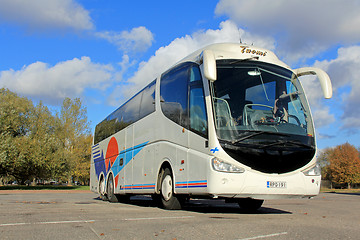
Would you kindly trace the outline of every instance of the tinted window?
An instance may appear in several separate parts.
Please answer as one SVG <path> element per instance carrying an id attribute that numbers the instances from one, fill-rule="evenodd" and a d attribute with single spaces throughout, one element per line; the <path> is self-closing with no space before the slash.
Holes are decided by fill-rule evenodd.
<path id="1" fill-rule="evenodd" d="M 202 79 L 198 65 L 191 63 L 186 63 L 169 71 L 162 76 L 160 88 L 162 110 L 165 116 L 182 126 L 191 130 L 203 136 L 207 136 L 207 119 L 204 95 Z"/>
<path id="2" fill-rule="evenodd" d="M 160 88 L 161 100 L 161 107 L 163 112 L 168 118 L 177 123 L 185 127 L 189 126 L 188 125 L 187 108 L 188 78 L 189 73 L 188 68 L 189 64 L 185 64 L 170 71 L 162 75 Z"/>
<path id="3" fill-rule="evenodd" d="M 139 117 L 142 118 L 155 111 L 155 86 L 156 81 L 153 82 L 145 88 L 144 88 L 142 92 L 143 92 L 141 101 Z"/>
<path id="4" fill-rule="evenodd" d="M 155 111 L 155 80 L 146 87 L 127 102 L 120 107 L 111 114 L 104 120 L 96 126 L 95 131 L 94 142 L 95 144 L 103 140 L 128 126 Z"/>
<path id="5" fill-rule="evenodd" d="M 198 66 L 194 66 L 190 68 L 190 80 L 189 78 L 190 83 L 197 82 L 202 85 L 201 80 L 202 82 L 202 80 L 199 68 Z"/>
<path id="6" fill-rule="evenodd" d="M 121 108 L 125 111 L 121 117 L 122 120 L 129 125 L 133 123 L 138 120 L 139 120 L 139 115 L 141 99 L 142 92 L 140 92 L 140 93 L 136 95 Z"/>
<path id="7" fill-rule="evenodd" d="M 204 96 L 202 87 L 192 87 L 190 90 L 190 129 L 200 134 L 201 135 L 206 136 L 207 134 L 207 120 L 205 104 L 204 100 Z"/>

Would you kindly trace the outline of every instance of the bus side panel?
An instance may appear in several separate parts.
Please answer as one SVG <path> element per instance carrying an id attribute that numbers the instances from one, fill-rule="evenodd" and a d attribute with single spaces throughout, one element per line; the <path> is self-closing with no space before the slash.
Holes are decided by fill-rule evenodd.
<path id="1" fill-rule="evenodd" d="M 176 158 L 173 171 L 175 175 L 175 192 L 178 193 L 188 193 L 188 148 L 180 146 L 174 144 L 173 147 L 175 148 L 176 154 Z"/>
<path id="2" fill-rule="evenodd" d="M 155 193 L 155 184 L 156 184 L 154 175 L 156 171 L 155 170 L 154 157 L 154 148 L 153 143 L 155 140 L 156 124 L 157 114 L 150 114 L 143 119 L 134 124 L 134 143 L 133 176 L 133 193 Z"/>
<path id="3" fill-rule="evenodd" d="M 132 152 L 133 144 L 133 125 L 129 125 L 125 130 L 125 149 L 126 147 L 125 158 L 126 165 L 124 168 L 124 182 L 125 192 L 127 193 L 131 193 L 132 191 L 133 177 L 133 160 L 132 162 L 133 156 L 133 150 Z"/>
<path id="4" fill-rule="evenodd" d="M 188 189 L 188 193 L 193 194 L 204 194 L 208 193 L 208 170 L 207 166 L 210 160 L 209 155 L 190 149 L 188 154 L 189 168 Z"/>
<path id="5" fill-rule="evenodd" d="M 203 194 L 208 192 L 207 188 L 208 184 L 207 177 L 208 168 L 207 167 L 210 160 L 209 154 L 210 150 L 206 144 L 206 139 L 190 131 L 189 134 L 189 138 L 188 143 L 189 141 L 188 163 L 188 167 L 189 171 L 188 176 L 188 192 L 191 194 Z"/>
<path id="6" fill-rule="evenodd" d="M 173 180 L 175 183 L 175 193 L 187 193 L 187 175 L 188 167 L 187 169 L 188 135 L 188 130 L 179 125 L 165 117 L 161 111 L 158 116 L 158 121 L 159 126 L 156 130 L 157 138 L 162 141 L 159 144 L 159 151 L 158 156 L 154 157 L 162 162 L 166 161 L 170 162 L 173 174 Z"/>
<path id="7" fill-rule="evenodd" d="M 125 182 L 124 177 L 125 177 L 124 172 L 124 167 L 126 166 L 125 157 L 125 151 L 126 147 L 125 140 L 125 133 L 124 131 L 120 131 L 114 135 L 117 141 L 119 154 L 116 159 L 112 167 L 113 174 L 114 176 L 115 190 L 114 190 L 116 194 L 124 192 L 122 190 Z"/>
<path id="8" fill-rule="evenodd" d="M 93 192 L 98 193 L 98 179 L 95 172 L 95 168 L 94 163 L 93 156 L 91 156 L 90 173 L 90 190 Z"/>
<path id="9" fill-rule="evenodd" d="M 99 188 L 99 176 L 104 175 L 106 183 L 108 174 L 111 170 L 111 164 L 113 163 L 110 159 L 110 158 L 106 159 L 106 156 L 109 155 L 113 156 L 111 159 L 113 160 L 117 157 L 117 153 L 113 153 L 114 147 L 115 144 L 117 148 L 117 146 L 116 141 L 114 141 L 115 137 L 112 137 L 105 140 L 98 144 L 92 146 L 91 161 L 91 170 L 90 174 L 91 178 L 91 187 L 92 191 L 97 192 L 99 191 L 98 186 Z M 110 140 L 112 140 L 111 143 L 113 144 L 110 144 Z M 110 146 L 109 148 L 109 145 L 113 145 L 112 147 Z M 109 152 L 113 152 L 111 155 Z"/>
<path id="10" fill-rule="evenodd" d="M 158 151 L 156 151 L 155 158 L 161 163 L 158 165 L 156 166 L 160 167 L 160 164 L 164 163 L 165 162 L 169 162 L 171 166 L 173 169 L 172 169 L 174 172 L 174 169 L 176 158 L 176 145 L 172 143 L 164 141 L 160 141 L 162 142 L 159 142 L 157 147 Z M 173 177 L 176 178 L 176 176 Z"/>
<path id="11" fill-rule="evenodd" d="M 157 166 L 159 165 L 159 161 L 155 161 L 155 144 L 150 144 L 146 146 L 145 146 L 143 150 L 142 151 L 144 156 L 143 157 L 143 163 L 144 169 L 143 176 L 142 189 L 142 193 L 146 194 L 150 194 L 155 193 L 155 189 L 158 171 L 157 173 Z"/>

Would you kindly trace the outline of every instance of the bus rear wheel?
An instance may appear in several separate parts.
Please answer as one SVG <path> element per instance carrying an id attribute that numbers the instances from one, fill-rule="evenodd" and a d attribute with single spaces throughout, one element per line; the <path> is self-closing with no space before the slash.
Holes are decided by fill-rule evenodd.
<path id="1" fill-rule="evenodd" d="M 101 177 L 99 181 L 99 191 L 100 197 L 103 201 L 107 201 L 108 200 L 107 196 L 105 192 L 105 181 L 104 177 Z"/>
<path id="2" fill-rule="evenodd" d="M 181 209 L 181 205 L 179 200 L 174 194 L 174 184 L 172 175 L 170 169 L 166 168 L 162 174 L 161 183 L 160 196 L 161 194 L 161 202 L 164 209 L 172 210 L 176 210 Z"/>
<path id="3" fill-rule="evenodd" d="M 111 174 L 108 179 L 107 188 L 107 197 L 110 203 L 111 202 L 118 202 L 118 200 L 115 194 L 114 193 L 114 186 L 113 177 Z"/>
<path id="4" fill-rule="evenodd" d="M 241 209 L 243 209 L 247 211 L 255 211 L 259 209 L 262 205 L 264 201 L 265 200 L 261 200 L 249 198 L 242 198 L 238 200 L 238 203 Z"/>

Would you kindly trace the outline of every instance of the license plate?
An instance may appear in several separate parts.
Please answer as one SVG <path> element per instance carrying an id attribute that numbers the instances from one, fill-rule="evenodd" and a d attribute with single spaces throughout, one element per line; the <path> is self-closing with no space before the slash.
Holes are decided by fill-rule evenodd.
<path id="1" fill-rule="evenodd" d="M 287 188 L 287 183 L 283 181 L 267 181 L 267 188 Z"/>

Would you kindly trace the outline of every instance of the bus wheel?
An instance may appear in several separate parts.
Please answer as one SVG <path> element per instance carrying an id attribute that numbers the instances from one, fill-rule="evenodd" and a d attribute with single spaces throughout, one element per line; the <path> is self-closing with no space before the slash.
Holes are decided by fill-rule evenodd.
<path id="1" fill-rule="evenodd" d="M 261 206 L 263 204 L 264 200 L 261 200 L 249 198 L 242 198 L 238 200 L 238 203 L 240 207 L 241 208 L 248 211 L 254 211 L 258 210 Z"/>
<path id="2" fill-rule="evenodd" d="M 100 197 L 103 201 L 107 201 L 108 199 L 105 193 L 105 181 L 104 177 L 101 177 L 100 181 L 99 182 L 99 191 Z"/>
<path id="3" fill-rule="evenodd" d="M 174 184 L 171 172 L 168 168 L 166 168 L 162 176 L 161 183 L 161 200 L 163 208 L 170 210 L 174 210 L 181 209 L 181 205 L 179 200 L 174 194 Z"/>
<path id="4" fill-rule="evenodd" d="M 107 188 L 107 197 L 110 202 L 118 202 L 118 200 L 115 194 L 114 193 L 114 188 L 113 177 L 111 174 L 108 179 Z"/>

